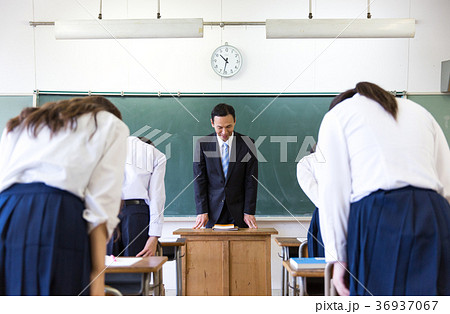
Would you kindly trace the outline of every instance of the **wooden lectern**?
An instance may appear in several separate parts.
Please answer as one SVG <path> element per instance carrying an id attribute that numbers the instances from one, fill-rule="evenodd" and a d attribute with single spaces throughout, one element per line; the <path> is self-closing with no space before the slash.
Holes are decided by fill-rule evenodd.
<path id="1" fill-rule="evenodd" d="M 183 278 L 182 282 L 184 295 L 213 295 L 217 296 L 228 295 L 247 295 L 251 296 L 264 295 L 271 295 L 271 234 L 278 234 L 277 230 L 270 228 L 249 229 L 245 228 L 234 231 L 221 231 L 209 229 L 187 229 L 179 229 L 173 232 L 174 235 L 180 235 L 187 240 L 184 249 L 185 256 L 182 263 Z"/>

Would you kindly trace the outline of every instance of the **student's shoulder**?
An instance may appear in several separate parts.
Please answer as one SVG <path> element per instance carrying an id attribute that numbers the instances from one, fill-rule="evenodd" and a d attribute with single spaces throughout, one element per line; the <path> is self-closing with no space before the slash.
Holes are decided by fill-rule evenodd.
<path id="1" fill-rule="evenodd" d="M 109 112 L 105 111 L 100 111 L 102 112 L 98 112 L 96 118 L 99 129 L 100 128 L 108 130 L 115 129 L 120 133 L 124 134 L 128 137 L 130 133 L 128 126 L 120 119 L 113 114 Z"/>

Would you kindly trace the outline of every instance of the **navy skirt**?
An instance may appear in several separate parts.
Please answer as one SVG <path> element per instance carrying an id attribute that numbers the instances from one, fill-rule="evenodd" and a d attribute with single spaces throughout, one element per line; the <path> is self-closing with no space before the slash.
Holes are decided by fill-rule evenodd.
<path id="1" fill-rule="evenodd" d="M 32 183 L 28 184 L 16 184 L 0 194 L 0 295 L 89 295 L 89 289 L 91 264 L 89 240 L 86 221 L 82 217 L 84 205 L 80 198 L 68 192 L 48 186 L 42 183 Z"/>
<path id="2" fill-rule="evenodd" d="M 351 204 L 348 225 L 348 264 L 350 272 L 350 295 L 450 295 L 450 206 L 446 199 L 433 190 L 410 187 L 387 191 L 380 190 L 373 193 L 359 201 Z"/>
<path id="3" fill-rule="evenodd" d="M 308 257 L 325 257 L 324 246 L 320 230 L 319 217 L 319 211 L 317 207 L 313 213 L 309 228 L 307 237 L 308 243 Z"/>
<path id="4" fill-rule="evenodd" d="M 108 243 L 107 248 L 107 255 L 124 256 L 136 256 L 139 252 L 143 250 L 148 239 L 148 229 L 150 216 L 149 215 L 149 209 L 148 205 L 139 205 L 125 205 L 121 210 L 118 217 L 121 220 L 116 229 L 112 238 Z"/>

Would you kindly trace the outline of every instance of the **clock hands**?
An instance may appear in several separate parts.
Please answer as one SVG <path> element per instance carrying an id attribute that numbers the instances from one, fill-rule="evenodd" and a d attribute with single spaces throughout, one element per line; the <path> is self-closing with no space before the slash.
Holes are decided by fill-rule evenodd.
<path id="1" fill-rule="evenodd" d="M 227 64 L 229 63 L 228 60 L 228 58 L 225 58 L 221 55 L 220 55 L 223 60 L 225 61 L 225 65 L 223 71 L 225 72 Z"/>

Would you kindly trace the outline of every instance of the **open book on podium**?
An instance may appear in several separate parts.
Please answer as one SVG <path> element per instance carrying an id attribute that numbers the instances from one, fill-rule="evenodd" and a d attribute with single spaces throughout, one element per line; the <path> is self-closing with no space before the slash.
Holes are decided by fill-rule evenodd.
<path id="1" fill-rule="evenodd" d="M 326 264 L 325 258 L 317 258 L 312 257 L 314 258 L 290 258 L 290 264 L 291 268 L 295 270 L 316 269 L 325 269 L 327 262 Z"/>
<path id="2" fill-rule="evenodd" d="M 215 224 L 212 228 L 213 230 L 228 231 L 235 231 L 239 229 L 237 225 L 236 227 L 234 224 Z"/>

